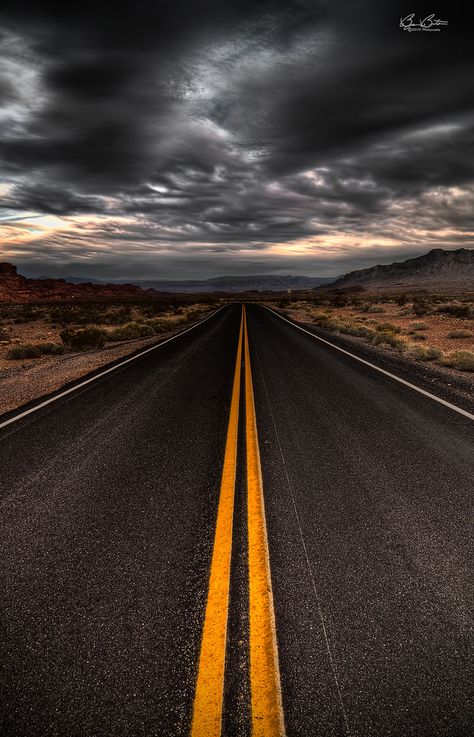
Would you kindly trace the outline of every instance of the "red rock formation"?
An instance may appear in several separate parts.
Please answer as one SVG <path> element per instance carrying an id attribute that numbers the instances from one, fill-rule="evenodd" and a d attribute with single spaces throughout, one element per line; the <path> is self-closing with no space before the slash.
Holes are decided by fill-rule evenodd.
<path id="1" fill-rule="evenodd" d="M 68 283 L 63 279 L 30 279 L 18 274 L 16 266 L 4 261 L 0 266 L 0 302 L 7 303 L 50 302 L 73 301 L 91 301 L 105 299 L 117 299 L 144 298 L 160 294 L 153 290 L 144 290 L 132 284 L 95 284 L 86 282 L 77 284 Z"/>

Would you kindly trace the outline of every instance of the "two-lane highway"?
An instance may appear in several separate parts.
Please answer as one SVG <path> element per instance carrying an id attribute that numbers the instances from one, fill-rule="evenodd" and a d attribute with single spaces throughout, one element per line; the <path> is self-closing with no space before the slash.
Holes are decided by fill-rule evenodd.
<path id="1" fill-rule="evenodd" d="M 10 424 L 0 427 L 1 497 L 0 734 L 10 737 L 211 737 L 215 735 L 267 737 L 448 735 L 458 737 L 472 733 L 470 649 L 471 638 L 471 528 L 474 421 L 299 331 L 263 307 L 231 305 L 175 339 Z"/>

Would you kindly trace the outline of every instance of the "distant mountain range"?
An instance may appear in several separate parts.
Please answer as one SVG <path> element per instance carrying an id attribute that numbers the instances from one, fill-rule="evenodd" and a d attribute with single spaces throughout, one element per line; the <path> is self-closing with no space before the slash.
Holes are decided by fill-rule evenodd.
<path id="1" fill-rule="evenodd" d="M 331 283 L 334 279 L 326 278 L 286 275 L 282 276 L 274 275 L 250 275 L 248 276 L 228 276 L 216 277 L 204 280 L 184 280 L 180 281 L 154 280 L 140 280 L 132 282 L 144 289 L 152 288 L 162 292 L 226 292 L 235 293 L 247 291 L 270 291 L 303 290 L 312 289 L 318 286 Z"/>
<path id="2" fill-rule="evenodd" d="M 91 300 L 105 298 L 153 298 L 164 292 L 199 293 L 230 293 L 274 291 L 279 292 L 307 290 L 315 289 L 325 291 L 371 291 L 411 292 L 419 290 L 442 292 L 457 292 L 474 291 L 474 249 L 464 249 L 452 250 L 435 249 L 422 256 L 386 265 L 379 265 L 351 272 L 337 279 L 287 275 L 282 276 L 272 275 L 226 276 L 202 280 L 167 281 L 163 280 L 139 280 L 129 283 L 118 281 L 111 283 L 87 277 L 69 277 L 65 279 L 32 279 L 19 275 L 14 264 L 0 263 L 0 302 L 15 301 L 36 301 Z"/>
<path id="3" fill-rule="evenodd" d="M 246 291 L 268 291 L 305 290 L 333 282 L 335 278 L 326 278 L 286 275 L 282 276 L 274 275 L 252 275 L 248 276 L 229 276 L 215 277 L 204 280 L 161 280 L 157 279 L 143 280 L 131 280 L 132 283 L 144 289 L 152 289 L 162 292 L 203 293 L 223 292 L 234 293 Z M 100 280 L 87 277 L 79 277 L 67 276 L 64 281 L 76 284 L 86 282 L 98 284 L 105 283 Z M 122 283 L 122 280 L 116 280 L 115 283 Z"/>
<path id="4" fill-rule="evenodd" d="M 404 291 L 423 290 L 445 292 L 474 291 L 474 249 L 462 249 L 454 250 L 434 249 L 421 256 L 386 265 L 379 265 L 350 272 L 338 278 L 331 278 L 285 275 L 220 276 L 204 280 L 134 280 L 132 283 L 146 290 L 151 289 L 161 292 L 202 293 L 217 292 L 237 293 L 248 291 L 293 291 L 317 289 L 369 291 Z M 99 281 L 77 277 L 67 277 L 66 281 L 77 283 L 84 281 L 99 283 Z"/>

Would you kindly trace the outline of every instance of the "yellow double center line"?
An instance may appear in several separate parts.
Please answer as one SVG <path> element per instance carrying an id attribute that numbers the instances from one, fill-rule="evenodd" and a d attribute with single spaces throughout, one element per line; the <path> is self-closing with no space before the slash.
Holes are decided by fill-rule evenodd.
<path id="1" fill-rule="evenodd" d="M 191 737 L 221 737 L 224 696 L 225 663 L 231 566 L 233 514 L 237 459 L 238 427 L 242 355 L 245 359 L 245 410 L 248 528 L 248 571 L 249 575 L 250 673 L 252 737 L 284 737 L 285 733 L 281 694 L 275 626 L 261 470 L 245 309 L 243 306 L 236 361 L 215 535 L 193 710 Z"/>

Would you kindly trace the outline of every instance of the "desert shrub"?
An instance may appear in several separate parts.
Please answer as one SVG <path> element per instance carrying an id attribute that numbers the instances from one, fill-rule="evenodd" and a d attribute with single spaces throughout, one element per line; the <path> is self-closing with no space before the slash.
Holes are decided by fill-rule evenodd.
<path id="1" fill-rule="evenodd" d="M 418 341 L 423 341 L 427 339 L 427 338 L 426 334 L 413 332 L 409 334 L 411 335 L 413 340 Z"/>
<path id="2" fill-rule="evenodd" d="M 428 327 L 426 323 L 422 322 L 415 322 L 410 325 L 410 328 L 414 331 L 426 330 Z"/>
<path id="3" fill-rule="evenodd" d="M 157 318 L 150 320 L 148 324 L 150 325 L 155 333 L 158 333 L 165 332 L 167 328 L 167 324 L 165 320 Z"/>
<path id="4" fill-rule="evenodd" d="M 422 361 L 428 361 L 439 360 L 443 357 L 443 353 L 440 349 L 433 347 L 413 346 L 410 351 L 411 355 L 415 358 Z"/>
<path id="5" fill-rule="evenodd" d="M 38 305 L 32 304 L 8 304 L 10 305 L 5 305 L 0 308 L 0 318 L 5 319 L 13 323 L 23 323 L 38 320 L 44 315 L 44 308 Z"/>
<path id="6" fill-rule="evenodd" d="M 395 303 L 402 307 L 408 302 L 408 296 L 405 294 L 399 294 L 401 295 L 396 295 L 394 298 Z"/>
<path id="7" fill-rule="evenodd" d="M 374 331 L 367 327 L 362 325 L 349 325 L 344 328 L 343 332 L 350 335 L 357 337 L 361 337 L 363 338 L 370 339 L 375 335 Z"/>
<path id="8" fill-rule="evenodd" d="M 150 317 L 154 317 L 162 313 L 166 308 L 160 301 L 156 303 L 148 304 L 142 308 L 142 312 L 145 316 Z"/>
<path id="9" fill-rule="evenodd" d="M 365 311 L 371 314 L 381 314 L 385 313 L 385 309 L 379 306 L 371 306 L 366 310 Z"/>
<path id="10" fill-rule="evenodd" d="M 419 296 L 414 298 L 412 308 L 413 313 L 418 316 L 421 316 L 429 314 L 432 306 L 430 301 L 425 297 L 421 297 Z"/>
<path id="11" fill-rule="evenodd" d="M 103 347 L 107 338 L 107 332 L 97 327 L 90 327 L 77 330 L 67 329 L 60 332 L 60 337 L 64 344 L 64 345 L 73 350 L 77 350 L 79 351 L 94 348 Z"/>
<path id="12" fill-rule="evenodd" d="M 56 306 L 49 309 L 49 318 L 50 322 L 60 325 L 65 325 L 77 322 L 76 321 L 76 312 L 72 308 L 64 306 Z"/>
<path id="13" fill-rule="evenodd" d="M 32 358 L 36 358 L 41 356 L 41 352 L 39 346 L 31 344 L 25 344 L 21 345 L 17 345 L 9 349 L 6 354 L 6 358 L 12 360 Z"/>
<path id="14" fill-rule="evenodd" d="M 322 328 L 365 339 L 376 345 L 386 345 L 400 351 L 406 350 L 407 346 L 406 342 L 396 334 L 401 332 L 399 327 L 390 323 L 384 323 L 380 325 L 373 321 L 376 329 L 373 329 L 349 318 L 342 319 L 333 317 L 324 312 L 312 313 L 312 322 Z"/>
<path id="15" fill-rule="evenodd" d="M 336 331 L 341 330 L 345 327 L 344 322 L 336 318 L 332 318 L 328 317 L 325 321 L 322 322 L 322 327 L 332 331 Z"/>
<path id="16" fill-rule="evenodd" d="M 12 319 L 15 324 L 20 324 L 35 321 L 41 317 L 41 311 L 37 310 L 34 306 L 30 305 L 15 305 L 13 308 Z"/>
<path id="17" fill-rule="evenodd" d="M 467 304 L 453 303 L 446 304 L 438 305 L 437 312 L 447 314 L 455 317 L 467 319 L 474 317 L 474 311 L 471 305 Z"/>
<path id="18" fill-rule="evenodd" d="M 132 315 L 131 309 L 128 305 L 122 307 L 118 309 L 113 309 L 104 313 L 100 319 L 100 324 L 115 325 L 122 325 L 126 323 L 131 321 Z"/>
<path id="19" fill-rule="evenodd" d="M 129 340 L 146 337 L 153 336 L 155 331 L 152 325 L 135 322 L 132 322 L 117 328 L 116 328 L 108 333 L 108 340 L 117 341 Z"/>
<path id="20" fill-rule="evenodd" d="M 319 324 L 328 320 L 329 318 L 329 314 L 324 312 L 313 312 L 311 315 L 311 320 L 317 324 Z"/>
<path id="21" fill-rule="evenodd" d="M 49 313 L 50 322 L 59 324 L 64 326 L 73 324 L 80 325 L 88 325 L 101 323 L 106 313 L 105 310 L 101 310 L 93 305 L 85 304 L 79 304 L 75 305 L 60 305 L 50 308 Z"/>
<path id="22" fill-rule="evenodd" d="M 378 332 L 373 336 L 372 343 L 375 345 L 387 345 L 394 348 L 398 350 L 405 350 L 407 346 L 406 342 L 402 339 L 397 337 L 391 332 Z"/>
<path id="23" fill-rule="evenodd" d="M 379 332 L 387 332 L 395 334 L 397 334 L 401 332 L 401 328 L 394 324 L 392 323 L 385 322 L 381 323 L 377 323 L 376 330 Z"/>
<path id="24" fill-rule="evenodd" d="M 36 358 L 42 355 L 59 355 L 65 352 L 64 345 L 51 343 L 39 343 L 37 344 L 23 344 L 14 346 L 8 350 L 6 357 L 13 360 L 13 359 Z"/>
<path id="25" fill-rule="evenodd" d="M 42 355 L 60 355 L 65 352 L 65 348 L 63 344 L 49 343 L 43 343 L 38 345 Z"/>
<path id="26" fill-rule="evenodd" d="M 446 357 L 444 361 L 445 365 L 458 369 L 468 371 L 474 371 L 474 353 L 470 351 L 464 350 L 458 350 Z"/>
<path id="27" fill-rule="evenodd" d="M 202 307 L 197 306 L 199 307 L 191 309 L 186 313 L 181 316 L 178 316 L 173 318 L 181 323 L 185 321 L 199 317 L 202 315 Z"/>
<path id="28" fill-rule="evenodd" d="M 465 339 L 473 337 L 473 333 L 467 330 L 461 330 L 455 330 L 448 333 L 447 337 L 451 339 Z"/>
<path id="29" fill-rule="evenodd" d="M 344 294 L 336 294 L 332 299 L 332 304 L 336 307 L 344 307 L 348 305 L 350 301 L 350 299 L 348 295 Z"/>
<path id="30" fill-rule="evenodd" d="M 412 313 L 410 308 L 404 308 L 400 310 L 399 313 L 400 316 L 406 316 Z"/>

